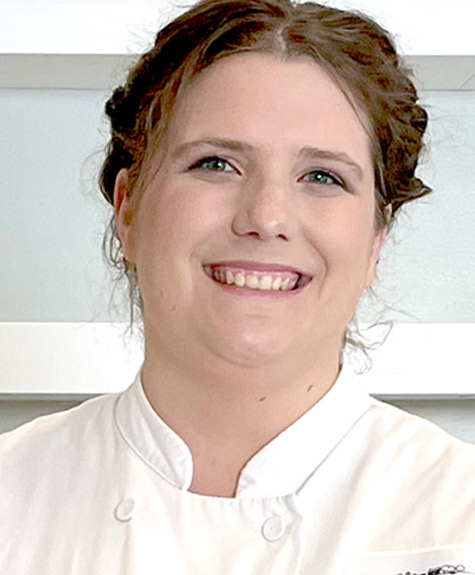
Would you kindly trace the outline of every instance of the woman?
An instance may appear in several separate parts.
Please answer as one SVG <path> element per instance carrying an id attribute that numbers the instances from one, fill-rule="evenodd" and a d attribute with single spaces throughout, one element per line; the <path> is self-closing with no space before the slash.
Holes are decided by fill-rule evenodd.
<path id="1" fill-rule="evenodd" d="M 122 262 L 143 315 L 146 359 L 135 383 L 121 395 L 98 398 L 70 411 L 41 419 L 4 436 L 1 442 L 1 528 L 0 565 L 5 573 L 133 574 L 349 574 L 446 573 L 475 571 L 475 451 L 428 423 L 369 398 L 341 363 L 347 328 L 362 293 L 371 285 L 389 224 L 404 203 L 431 191 L 414 175 L 427 116 L 387 34 L 366 17 L 313 4 L 292 5 L 288 0 L 207 0 L 168 25 L 106 105 L 113 132 L 101 178 L 102 190 L 114 207 L 118 262 Z"/>

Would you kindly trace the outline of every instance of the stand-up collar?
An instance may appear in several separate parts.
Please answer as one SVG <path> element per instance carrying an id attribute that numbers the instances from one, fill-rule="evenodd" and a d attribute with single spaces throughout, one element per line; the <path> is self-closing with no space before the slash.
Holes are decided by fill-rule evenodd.
<path id="1" fill-rule="evenodd" d="M 369 409 L 371 402 L 369 395 L 362 389 L 350 368 L 344 367 L 335 383 L 323 398 L 300 418 L 257 453 L 247 464 L 241 473 L 236 494 L 237 498 L 280 496 L 296 492 L 302 486 L 349 431 L 359 418 Z M 116 422 L 126 442 L 144 461 L 166 480 L 179 489 L 188 491 L 193 477 L 193 462 L 190 450 L 184 441 L 169 427 L 164 423 L 151 406 L 144 392 L 139 373 L 131 386 L 119 396 L 116 408 Z"/>

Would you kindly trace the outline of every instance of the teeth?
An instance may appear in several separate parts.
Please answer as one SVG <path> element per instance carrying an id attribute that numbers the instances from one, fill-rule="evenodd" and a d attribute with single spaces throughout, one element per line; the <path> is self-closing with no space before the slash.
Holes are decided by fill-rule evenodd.
<path id="1" fill-rule="evenodd" d="M 262 290 L 267 290 L 272 289 L 272 277 L 268 275 L 267 275 L 262 278 L 261 279 L 259 283 L 259 289 Z"/>
<path id="2" fill-rule="evenodd" d="M 222 284 L 233 285 L 240 287 L 246 287 L 250 289 L 259 290 L 288 291 L 294 288 L 297 284 L 298 278 L 291 278 L 287 277 L 284 279 L 279 276 L 276 277 L 268 274 L 261 277 L 251 273 L 246 273 L 242 271 L 236 273 L 220 268 L 214 268 L 211 274 L 214 279 Z"/>
<path id="3" fill-rule="evenodd" d="M 272 288 L 274 290 L 278 290 L 282 284 L 282 278 L 278 277 L 273 281 Z"/>
<path id="4" fill-rule="evenodd" d="M 235 277 L 235 284 L 240 287 L 243 287 L 245 284 L 245 278 L 243 274 L 239 273 L 237 273 Z"/>
<path id="5" fill-rule="evenodd" d="M 259 289 L 259 285 L 260 283 L 258 278 L 254 275 L 246 275 L 246 287 L 253 289 Z"/>

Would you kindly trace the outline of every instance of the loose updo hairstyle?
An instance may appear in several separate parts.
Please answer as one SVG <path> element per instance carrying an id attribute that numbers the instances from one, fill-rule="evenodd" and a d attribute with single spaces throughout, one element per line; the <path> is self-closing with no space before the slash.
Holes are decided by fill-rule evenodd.
<path id="1" fill-rule="evenodd" d="M 373 154 L 376 204 L 375 222 L 376 230 L 388 226 L 403 204 L 427 194 L 432 190 L 415 176 L 428 114 L 418 103 L 418 96 L 408 70 L 400 58 L 388 33 L 371 19 L 354 11 L 343 11 L 312 2 L 295 3 L 290 0 L 203 0 L 159 31 L 153 47 L 141 57 L 129 74 L 125 84 L 116 88 L 106 104 L 105 110 L 111 125 L 111 134 L 100 176 L 100 188 L 108 202 L 113 203 L 115 181 L 120 169 L 127 168 L 129 175 L 128 182 L 133 204 L 139 201 L 152 163 L 166 146 L 167 127 L 178 99 L 198 74 L 218 60 L 233 54 L 248 52 L 271 54 L 290 60 L 303 57 L 311 58 L 334 78 L 362 119 L 371 141 Z M 128 278 L 132 302 L 132 317 L 134 303 L 142 309 L 134 264 L 126 262 L 117 234 L 113 215 L 106 238 L 106 250 L 111 263 Z"/>

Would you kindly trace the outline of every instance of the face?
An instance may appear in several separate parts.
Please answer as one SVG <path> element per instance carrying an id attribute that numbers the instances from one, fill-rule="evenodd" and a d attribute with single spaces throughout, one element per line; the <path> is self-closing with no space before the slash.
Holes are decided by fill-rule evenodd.
<path id="1" fill-rule="evenodd" d="M 169 128 L 167 148 L 158 170 L 154 171 L 132 216 L 126 192 L 126 172 L 121 172 L 116 185 L 118 229 L 127 259 L 136 264 L 143 301 L 146 336 L 162 349 L 183 357 L 194 352 L 245 366 L 265 365 L 271 361 L 300 362 L 307 358 L 339 354 L 344 333 L 363 291 L 371 284 L 384 233 L 375 231 L 374 180 L 369 138 L 361 121 L 340 89 L 321 67 L 308 59 L 285 61 L 269 55 L 247 54 L 223 58 L 198 76 L 178 103 Z"/>

